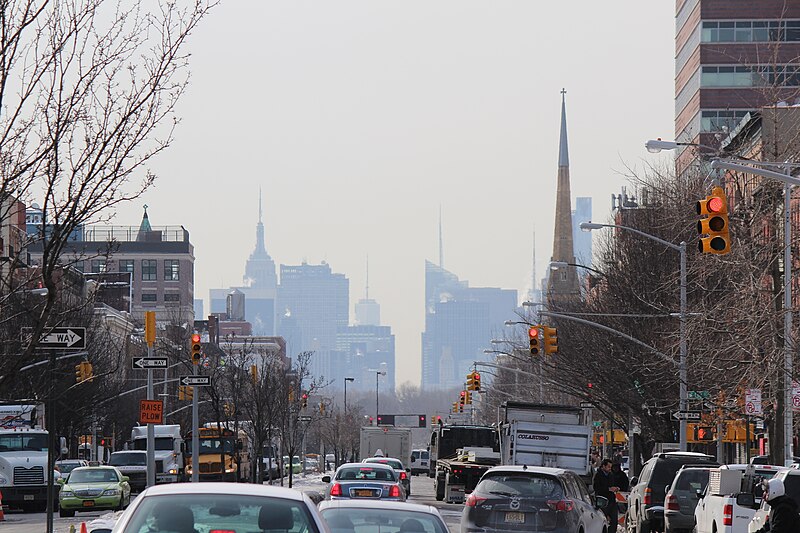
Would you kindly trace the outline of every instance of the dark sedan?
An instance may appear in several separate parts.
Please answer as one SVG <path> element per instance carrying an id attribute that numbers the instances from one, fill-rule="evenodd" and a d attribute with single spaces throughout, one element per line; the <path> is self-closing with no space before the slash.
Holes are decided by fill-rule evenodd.
<path id="1" fill-rule="evenodd" d="M 406 497 L 405 491 L 391 466 L 375 463 L 348 463 L 339 467 L 331 480 L 331 476 L 323 476 L 322 480 L 329 485 L 326 492 L 326 500 L 347 499 L 375 499 L 404 501 Z"/>

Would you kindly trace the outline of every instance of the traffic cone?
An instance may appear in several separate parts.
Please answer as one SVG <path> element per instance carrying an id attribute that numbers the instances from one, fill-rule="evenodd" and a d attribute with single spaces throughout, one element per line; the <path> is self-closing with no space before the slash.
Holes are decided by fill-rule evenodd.
<path id="1" fill-rule="evenodd" d="M 87 526 L 85 522 L 82 522 L 81 525 L 80 533 L 88 533 Z"/>
<path id="2" fill-rule="evenodd" d="M 0 492 L 0 521 L 4 521 L 5 520 L 3 507 L 2 502 L 2 492 Z"/>

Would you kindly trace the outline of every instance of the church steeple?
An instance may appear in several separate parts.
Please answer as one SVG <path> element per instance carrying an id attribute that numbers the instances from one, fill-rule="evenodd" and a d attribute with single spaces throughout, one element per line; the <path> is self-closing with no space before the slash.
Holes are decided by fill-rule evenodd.
<path id="1" fill-rule="evenodd" d="M 137 238 L 138 241 L 143 241 L 147 239 L 147 234 L 153 231 L 149 221 L 148 212 L 147 214 L 148 205 L 143 205 L 144 210 L 143 217 L 138 231 Z"/>
<path id="2" fill-rule="evenodd" d="M 560 132 L 558 168 L 553 251 L 551 261 L 565 262 L 571 265 L 575 263 L 573 243 L 571 207 L 571 197 L 565 99 L 566 90 L 562 89 L 561 125 Z M 548 280 L 548 297 L 553 298 L 577 296 L 579 292 L 576 269 L 573 265 L 550 273 Z"/>

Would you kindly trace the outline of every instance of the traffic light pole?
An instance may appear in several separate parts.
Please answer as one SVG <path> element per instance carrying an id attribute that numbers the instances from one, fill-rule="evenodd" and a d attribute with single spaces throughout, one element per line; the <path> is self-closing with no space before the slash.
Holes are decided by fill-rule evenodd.
<path id="1" fill-rule="evenodd" d="M 191 482 L 195 483 L 199 482 L 199 418 L 198 393 L 198 386 L 192 386 L 192 440 L 192 473 Z"/>
<path id="2" fill-rule="evenodd" d="M 155 485 L 156 474 L 155 469 L 155 442 L 154 427 L 152 423 L 147 423 L 147 447 L 146 451 L 147 469 L 147 486 L 150 487 Z M 154 400 L 153 370 L 148 367 L 147 374 L 147 400 Z M 148 346 L 148 357 L 152 357 L 152 346 Z"/>

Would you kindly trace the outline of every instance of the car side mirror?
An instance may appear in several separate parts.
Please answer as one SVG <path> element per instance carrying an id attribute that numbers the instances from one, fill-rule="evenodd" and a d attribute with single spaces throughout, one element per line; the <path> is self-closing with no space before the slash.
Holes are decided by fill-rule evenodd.
<path id="1" fill-rule="evenodd" d="M 696 489 L 695 493 L 699 500 L 703 498 L 703 493 L 702 489 Z"/>
<path id="2" fill-rule="evenodd" d="M 671 489 L 671 484 L 667 485 L 666 485 L 664 490 L 665 496 Z"/>
<path id="3" fill-rule="evenodd" d="M 58 478 L 56 481 L 56 483 L 60 485 L 64 485 L 66 481 L 65 478 Z"/>
<path id="4" fill-rule="evenodd" d="M 410 474 L 411 470 L 410 468 L 406 468 L 405 470 L 408 474 L 409 472 Z"/>
<path id="5" fill-rule="evenodd" d="M 416 458 L 412 456 L 411 459 L 411 463 L 412 463 L 416 462 Z"/>
<path id="6" fill-rule="evenodd" d="M 608 505 L 608 500 L 606 497 L 602 496 L 595 496 L 595 508 L 598 509 L 603 509 L 607 507 Z"/>
<path id="7" fill-rule="evenodd" d="M 129 476 L 122 476 L 121 479 L 122 482 L 129 482 L 130 479 Z"/>
<path id="8" fill-rule="evenodd" d="M 326 483 L 330 483 L 331 481 L 331 476 L 327 475 L 326 475 L 322 477 L 322 482 Z"/>
<path id="9" fill-rule="evenodd" d="M 748 508 L 756 508 L 755 496 L 751 493 L 740 493 L 736 495 L 736 501 L 737 505 Z"/>
<path id="10" fill-rule="evenodd" d="M 630 485 L 633 486 L 637 484 L 638 484 L 639 480 L 638 477 L 634 476 L 635 477 L 632 477 L 630 481 Z"/>

